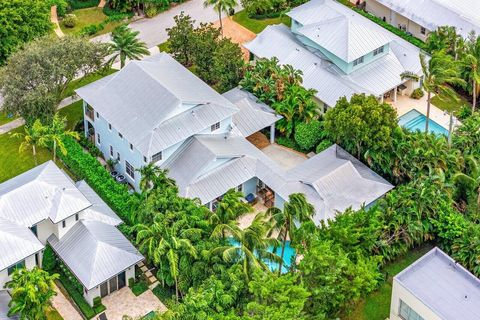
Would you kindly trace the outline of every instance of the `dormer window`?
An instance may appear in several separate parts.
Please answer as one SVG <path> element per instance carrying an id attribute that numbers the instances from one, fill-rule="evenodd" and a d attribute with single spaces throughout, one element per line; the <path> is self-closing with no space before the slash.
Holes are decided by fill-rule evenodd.
<path id="1" fill-rule="evenodd" d="M 162 151 L 161 151 L 157 153 L 152 156 L 152 162 L 155 163 L 161 160 L 162 160 Z"/>
<path id="2" fill-rule="evenodd" d="M 123 135 L 119 132 L 118 131 L 118 136 L 122 139 L 123 139 Z"/>
<path id="3" fill-rule="evenodd" d="M 373 51 L 373 55 L 375 56 L 379 54 L 384 52 L 384 46 L 382 46 L 378 48 Z"/>
<path id="4" fill-rule="evenodd" d="M 131 142 L 129 145 L 131 151 L 133 151 L 133 145 Z"/>
<path id="5" fill-rule="evenodd" d="M 353 62 L 353 66 L 356 66 L 364 62 L 364 57 L 362 57 L 364 56 L 360 57 L 354 60 Z"/>
<path id="6" fill-rule="evenodd" d="M 218 122 L 212 125 L 211 126 L 211 132 L 212 132 L 220 128 L 220 122 Z"/>

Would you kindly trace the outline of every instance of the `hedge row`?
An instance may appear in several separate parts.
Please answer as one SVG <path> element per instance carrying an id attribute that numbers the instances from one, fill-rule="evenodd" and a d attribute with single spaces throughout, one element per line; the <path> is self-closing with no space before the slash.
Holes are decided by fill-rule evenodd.
<path id="1" fill-rule="evenodd" d="M 66 155 L 60 154 L 63 161 L 70 171 L 78 177 L 85 180 L 89 185 L 119 216 L 126 224 L 131 224 L 131 212 L 138 206 L 139 200 L 138 196 L 130 194 L 127 187 L 114 181 L 107 170 L 103 167 L 97 159 L 85 151 L 74 139 L 67 137 L 64 142 L 67 153 Z"/>
<path id="2" fill-rule="evenodd" d="M 81 293 L 79 293 L 74 284 L 61 272 L 59 279 L 61 283 L 68 293 L 70 297 L 71 297 L 79 308 L 83 315 L 88 319 L 92 319 L 96 314 L 95 310 L 90 306 Z"/>

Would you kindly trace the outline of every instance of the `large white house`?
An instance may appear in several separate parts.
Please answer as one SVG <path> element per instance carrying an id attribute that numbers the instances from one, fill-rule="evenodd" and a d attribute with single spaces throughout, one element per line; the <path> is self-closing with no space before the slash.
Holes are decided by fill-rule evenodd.
<path id="1" fill-rule="evenodd" d="M 434 248 L 406 269 L 394 277 L 389 320 L 475 320 L 480 319 L 480 280 L 438 248 Z"/>
<path id="2" fill-rule="evenodd" d="M 287 14 L 292 20 L 291 29 L 282 24 L 269 26 L 250 42 L 244 45 L 250 52 L 254 58 L 278 58 L 280 64 L 288 64 L 303 72 L 303 85 L 307 88 L 316 90 L 317 101 L 326 107 L 333 107 L 342 96 L 349 98 L 356 93 L 372 94 L 382 100 L 388 96 L 395 102 L 398 94 L 407 95 L 420 86 L 420 82 L 402 79 L 401 74 L 407 70 L 422 75 L 419 59 L 420 49 L 345 6 L 333 0 L 312 0 L 294 9 Z"/>
<path id="3" fill-rule="evenodd" d="M 480 2 L 476 0 L 365 0 L 365 7 L 366 11 L 371 13 L 392 25 L 412 34 L 416 37 L 425 40 L 429 33 L 436 30 L 440 26 L 454 26 L 459 34 L 466 38 L 471 31 L 480 34 Z"/>
<path id="4" fill-rule="evenodd" d="M 336 145 L 313 157 L 291 170 L 286 170 L 249 142 L 245 137 L 263 129 L 269 130 L 270 140 L 274 140 L 275 122 L 281 118 L 268 106 L 260 102 L 252 95 L 238 88 L 221 95 L 215 91 L 167 54 L 160 54 L 141 61 L 133 61 L 117 73 L 77 90 L 80 97 L 84 99 L 85 125 L 85 135 L 91 138 L 102 152 L 105 158 L 118 160 L 116 170 L 126 175 L 129 182 L 138 191 L 140 178 L 139 169 L 151 162 L 168 170 L 170 176 L 176 181 L 182 196 L 200 199 L 201 203 L 212 209 L 216 208 L 216 202 L 230 189 L 235 188 L 242 191 L 246 196 L 252 195 L 269 207 L 274 205 L 281 208 L 291 193 L 303 192 L 316 209 L 315 222 L 335 217 L 336 213 L 350 207 L 357 209 L 364 205 L 369 205 L 390 190 L 393 186 L 370 170 L 362 163 Z"/>
<path id="5" fill-rule="evenodd" d="M 94 297 L 103 297 L 127 285 L 129 279 L 135 277 L 135 265 L 144 258 L 116 227 L 123 222 L 84 181 L 75 182 L 52 162 L 49 161 L 1 184 L 0 186 L 0 293 L 16 268 L 23 267 L 30 269 L 36 266 L 42 267 L 43 252 L 48 242 L 58 256 L 83 285 L 85 298 L 92 306 Z"/>

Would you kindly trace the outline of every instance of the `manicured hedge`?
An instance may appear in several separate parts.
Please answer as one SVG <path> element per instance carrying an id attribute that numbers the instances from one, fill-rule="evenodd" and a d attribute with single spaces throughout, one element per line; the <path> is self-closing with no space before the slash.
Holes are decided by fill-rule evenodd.
<path id="1" fill-rule="evenodd" d="M 321 122 L 317 120 L 313 120 L 308 123 L 299 123 L 295 129 L 294 138 L 297 144 L 304 150 L 312 150 L 322 139 L 323 126 Z"/>
<path id="2" fill-rule="evenodd" d="M 66 155 L 59 153 L 64 163 L 69 169 L 73 173 L 78 177 L 85 180 L 89 185 L 119 216 L 126 224 L 131 224 L 131 212 L 138 206 L 139 200 L 138 196 L 130 194 L 127 187 L 114 181 L 107 170 L 102 166 L 98 160 L 85 151 L 76 141 L 68 137 L 64 140 L 67 153 Z"/>
<path id="3" fill-rule="evenodd" d="M 81 293 L 77 290 L 75 286 L 64 274 L 60 273 L 60 277 L 59 279 L 61 283 L 68 293 L 69 295 L 74 301 L 79 308 L 83 315 L 88 319 L 89 319 L 93 318 L 96 314 L 95 310 L 90 306 Z"/>

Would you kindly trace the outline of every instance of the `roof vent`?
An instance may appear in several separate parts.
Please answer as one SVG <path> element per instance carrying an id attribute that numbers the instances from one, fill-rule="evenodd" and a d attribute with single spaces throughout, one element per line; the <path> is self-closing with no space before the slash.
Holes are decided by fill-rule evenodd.
<path id="1" fill-rule="evenodd" d="M 195 111 L 193 109 L 191 112 L 192 116 L 195 116 Z"/>
<path id="2" fill-rule="evenodd" d="M 295 48 L 295 50 L 299 52 L 301 50 L 299 48 Z"/>

